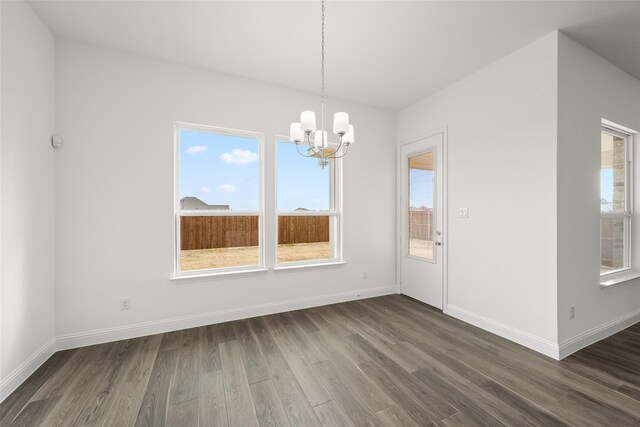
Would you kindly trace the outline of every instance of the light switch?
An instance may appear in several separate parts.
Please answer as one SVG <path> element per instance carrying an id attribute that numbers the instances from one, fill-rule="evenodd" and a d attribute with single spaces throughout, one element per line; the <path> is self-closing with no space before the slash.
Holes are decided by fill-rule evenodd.
<path id="1" fill-rule="evenodd" d="M 458 214 L 459 218 L 469 219 L 469 209 L 467 208 L 459 208 Z"/>

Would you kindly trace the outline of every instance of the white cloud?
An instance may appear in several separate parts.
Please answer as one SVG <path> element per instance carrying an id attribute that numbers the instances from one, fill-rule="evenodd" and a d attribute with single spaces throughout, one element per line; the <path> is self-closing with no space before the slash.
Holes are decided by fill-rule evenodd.
<path id="1" fill-rule="evenodd" d="M 222 184 L 217 187 L 217 190 L 223 192 L 227 192 L 229 193 L 234 192 L 239 188 L 235 186 L 230 184 Z"/>
<path id="2" fill-rule="evenodd" d="M 229 153 L 223 153 L 220 157 L 220 159 L 227 163 L 239 165 L 245 165 L 257 161 L 259 156 L 255 153 L 249 150 L 234 149 Z"/>
<path id="3" fill-rule="evenodd" d="M 207 151 L 208 147 L 207 146 L 197 145 L 198 146 L 193 146 L 186 149 L 186 153 L 193 154 L 202 152 Z"/>
<path id="4" fill-rule="evenodd" d="M 210 193 L 211 191 L 211 189 L 207 187 L 204 187 L 204 186 L 200 188 L 200 191 L 203 193 Z"/>

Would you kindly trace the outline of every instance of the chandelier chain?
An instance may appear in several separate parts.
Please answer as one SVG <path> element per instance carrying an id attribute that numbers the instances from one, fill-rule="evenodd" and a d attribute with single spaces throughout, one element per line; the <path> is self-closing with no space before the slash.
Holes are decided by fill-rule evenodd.
<path id="1" fill-rule="evenodd" d="M 324 115 L 325 93 L 325 0 L 322 0 L 321 4 L 322 9 L 321 30 L 321 129 L 324 130 Z"/>

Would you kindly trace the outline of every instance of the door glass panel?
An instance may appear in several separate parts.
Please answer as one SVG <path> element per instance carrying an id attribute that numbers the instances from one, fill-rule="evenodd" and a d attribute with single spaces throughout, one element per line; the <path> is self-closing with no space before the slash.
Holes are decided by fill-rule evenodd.
<path id="1" fill-rule="evenodd" d="M 417 257 L 432 260 L 434 259 L 434 240 L 435 218 L 433 210 L 434 206 L 434 151 L 428 151 L 408 158 L 409 183 L 408 223 L 408 254 Z"/>

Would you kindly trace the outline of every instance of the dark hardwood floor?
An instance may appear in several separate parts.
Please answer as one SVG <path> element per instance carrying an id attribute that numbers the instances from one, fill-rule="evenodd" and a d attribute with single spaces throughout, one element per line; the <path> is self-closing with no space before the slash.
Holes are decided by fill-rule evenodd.
<path id="1" fill-rule="evenodd" d="M 422 426 L 430 425 L 463 426 L 525 425 L 640 426 L 640 323 L 558 362 L 452 318 L 408 298 L 394 295 L 227 323 L 58 352 L 0 405 L 1 426 L 273 426 L 350 426 L 357 425 Z"/>

